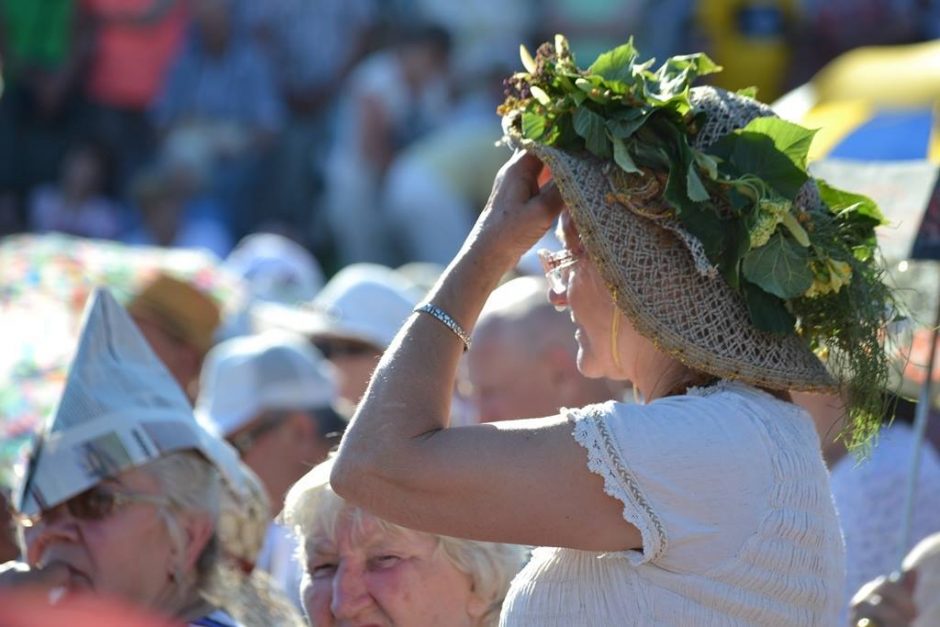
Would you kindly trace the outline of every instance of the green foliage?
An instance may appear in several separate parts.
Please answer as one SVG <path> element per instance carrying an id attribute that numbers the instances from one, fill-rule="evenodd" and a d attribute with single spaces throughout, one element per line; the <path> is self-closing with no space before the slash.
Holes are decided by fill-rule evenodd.
<path id="1" fill-rule="evenodd" d="M 883 284 L 873 229 L 885 222 L 876 205 L 868 198 L 816 182 L 824 207 L 797 206 L 797 194 L 810 179 L 806 171 L 807 153 L 816 132 L 774 117 L 760 117 L 726 135 L 704 152 L 694 147 L 695 136 L 704 121 L 705 112 L 694 113 L 690 98 L 692 82 L 722 69 L 704 54 L 675 56 L 653 70 L 653 60 L 641 61 L 632 40 L 598 57 L 586 70 L 577 67 L 564 36 L 557 35 L 553 44 L 542 44 L 533 58 L 524 48 L 520 51 L 525 70 L 507 80 L 507 98 L 498 111 L 509 118 L 520 137 L 577 154 L 590 154 L 634 175 L 667 174 L 663 197 L 685 229 L 702 243 L 707 257 L 731 287 L 739 292 L 747 307 L 752 322 L 758 329 L 777 334 L 799 333 L 815 350 L 830 353 L 829 362 L 850 384 L 854 430 L 847 436 L 852 447 L 862 446 L 876 429 L 887 366 L 881 346 L 885 324 L 893 305 L 890 290 Z"/>
<path id="2" fill-rule="evenodd" d="M 809 254 L 806 249 L 791 239 L 778 232 L 771 237 L 766 245 L 752 250 L 743 258 L 743 276 L 764 291 L 786 300 L 801 296 L 813 283 L 813 274 L 809 267 Z"/>

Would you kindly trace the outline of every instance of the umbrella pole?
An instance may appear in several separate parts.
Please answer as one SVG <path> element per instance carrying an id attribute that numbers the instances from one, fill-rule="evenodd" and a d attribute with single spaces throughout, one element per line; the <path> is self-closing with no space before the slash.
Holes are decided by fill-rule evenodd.
<path id="1" fill-rule="evenodd" d="M 940 327 L 940 302 L 938 302 L 929 351 L 926 380 L 921 388 L 915 413 L 913 449 L 906 487 L 902 523 L 898 546 L 897 571 L 900 573 L 911 537 L 912 520 L 917 481 L 919 476 L 920 464 L 926 433 L 927 424 L 932 396 L 932 376 L 936 355 L 936 349 Z"/>

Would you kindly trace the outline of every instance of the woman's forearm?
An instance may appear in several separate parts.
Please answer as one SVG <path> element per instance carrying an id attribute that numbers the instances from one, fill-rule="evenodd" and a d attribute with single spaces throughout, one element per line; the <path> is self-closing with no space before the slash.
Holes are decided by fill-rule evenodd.
<path id="1" fill-rule="evenodd" d="M 352 461 L 361 471 L 369 467 L 384 467 L 410 452 L 403 450 L 415 445 L 415 440 L 448 426 L 450 404 L 458 363 L 464 349 L 463 341 L 443 323 L 427 313 L 415 313 L 408 320 L 379 363 L 371 382 L 345 435 L 342 442 L 343 461 Z M 450 315 L 466 332 L 470 332 L 489 294 L 498 283 L 506 268 L 473 246 L 468 244 L 446 270 L 426 299 Z"/>
<path id="2" fill-rule="evenodd" d="M 345 434 L 332 472 L 331 485 L 342 496 L 363 506 L 394 493 L 404 495 L 439 488 L 427 471 L 436 453 L 434 434 L 447 427 L 456 371 L 464 346 L 462 340 L 442 322 L 425 312 L 411 315 L 380 361 L 358 409 Z M 530 156 L 519 152 L 499 171 L 492 196 L 460 252 L 426 299 L 449 315 L 469 334 L 488 297 L 501 278 L 553 223 L 563 205 L 556 189 L 539 190 L 537 179 L 542 163 Z"/>

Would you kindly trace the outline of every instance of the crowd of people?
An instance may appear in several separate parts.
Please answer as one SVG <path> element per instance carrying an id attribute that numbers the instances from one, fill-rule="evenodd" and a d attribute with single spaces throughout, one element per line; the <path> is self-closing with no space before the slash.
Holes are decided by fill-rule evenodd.
<path id="1" fill-rule="evenodd" d="M 773 113 L 750 96 L 691 84 L 696 61 L 660 81 L 640 117 L 615 109 L 625 67 L 640 75 L 638 58 L 578 75 L 599 81 L 569 101 L 534 132 L 531 115 L 553 105 L 544 76 L 570 60 L 568 42 L 558 38 L 514 79 L 520 43 L 568 31 L 579 66 L 635 31 L 639 50 L 661 57 L 705 46 L 729 70 L 714 83 L 735 88 L 756 82 L 769 98 L 858 42 L 901 43 L 940 35 L 940 4 L 750 2 L 731 17 L 720 2 L 493 2 L 240 0 L 61 0 L 0 3 L 4 87 L 0 106 L 0 232 L 51 232 L 151 246 L 209 249 L 243 285 L 247 299 L 236 312 L 169 269 L 156 272 L 123 303 L 103 287 L 89 298 L 67 380 L 0 510 L 0 625 L 80 620 L 90 600 L 90 625 L 156 623 L 230 627 L 369 624 L 485 627 L 499 625 L 929 625 L 937 618 L 940 452 L 930 437 L 924 446 L 907 546 L 896 545 L 905 516 L 899 488 L 913 444 L 912 404 L 861 378 L 885 365 L 872 351 L 895 314 L 876 267 L 873 222 L 850 224 L 787 145 L 784 185 L 758 160 L 736 163 L 731 139 Z M 749 271 L 774 255 L 807 260 L 808 283 L 795 292 L 774 272 Z M 722 221 L 723 235 L 687 218 L 690 199 Z M 593 144 L 579 111 L 598 116 L 611 150 Z M 759 199 L 729 192 L 736 179 L 763 190 Z M 838 20 L 847 10 L 862 17 L 852 38 Z M 680 150 L 658 144 L 667 132 L 688 137 Z M 546 128 L 566 115 L 575 121 L 553 135 Z"/>
<path id="2" fill-rule="evenodd" d="M 667 2 L 476 1 L 459 5 L 433 0 L 303 2 L 299 0 L 60 0 L 50 7 L 25 0 L 11 0 L 0 7 L 0 35 L 4 88 L 0 108 L 0 231 L 56 231 L 141 244 L 206 248 L 224 257 L 241 237 L 258 230 L 287 231 L 332 271 L 351 262 L 449 261 L 488 195 L 489 184 L 505 156 L 492 145 L 501 136 L 491 113 L 501 97 L 501 79 L 514 68 L 518 42 L 536 43 L 562 31 L 570 35 L 583 62 L 633 34 L 641 50 L 660 59 L 692 49 L 707 49 L 726 70 L 717 80 L 731 90 L 757 84 L 765 101 L 773 100 L 843 51 L 863 43 L 904 43 L 938 36 L 936 2 L 865 2 L 864 10 L 851 3 L 744 2 L 734 6 L 707 0 L 671 0 Z"/>

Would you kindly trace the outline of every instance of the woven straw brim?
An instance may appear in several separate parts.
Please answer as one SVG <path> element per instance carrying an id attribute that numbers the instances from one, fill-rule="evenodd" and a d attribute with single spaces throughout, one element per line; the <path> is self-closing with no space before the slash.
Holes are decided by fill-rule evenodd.
<path id="1" fill-rule="evenodd" d="M 631 211 L 611 197 L 611 185 L 605 171 L 613 165 L 590 156 L 579 156 L 532 142 L 510 138 L 511 142 L 535 154 L 549 167 L 591 259 L 597 267 L 617 305 L 639 332 L 662 350 L 692 368 L 717 376 L 772 389 L 811 391 L 830 391 L 837 385 L 825 367 L 800 337 L 794 334 L 782 336 L 760 331 L 751 322 L 743 300 L 720 276 L 710 277 L 698 272 L 688 247 L 674 233 Z"/>

